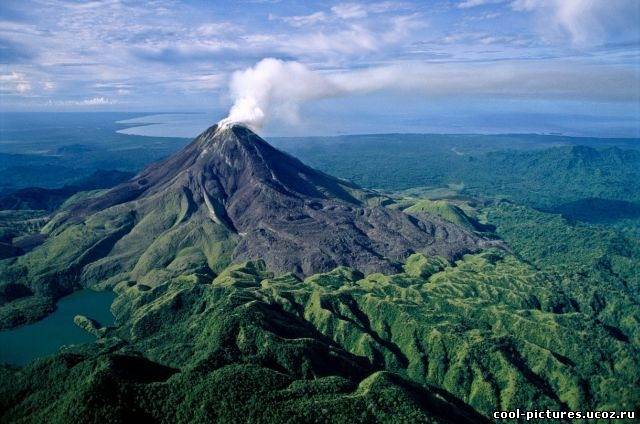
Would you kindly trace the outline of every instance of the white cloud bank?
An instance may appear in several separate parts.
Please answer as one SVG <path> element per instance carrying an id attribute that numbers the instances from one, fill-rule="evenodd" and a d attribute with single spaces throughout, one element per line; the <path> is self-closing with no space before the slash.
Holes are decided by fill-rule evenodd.
<path id="1" fill-rule="evenodd" d="M 461 9 L 465 9 L 488 5 L 491 4 L 502 3 L 506 0 L 465 0 L 460 3 L 458 3 L 457 7 Z"/>
<path id="2" fill-rule="evenodd" d="M 115 100 L 101 96 L 91 98 L 79 100 L 50 100 L 46 105 L 55 107 L 64 106 L 91 107 L 101 106 L 112 105 L 118 104 L 119 103 Z"/>
<path id="3" fill-rule="evenodd" d="M 640 33 L 638 22 L 640 21 L 640 1 L 636 0 L 462 0 L 456 4 L 458 9 L 469 9 L 488 5 L 505 4 L 515 11 L 533 13 L 540 33 L 547 38 L 569 38 L 574 45 L 581 46 L 604 43 L 613 38 L 622 37 L 629 37 L 636 40 Z"/>
<path id="4" fill-rule="evenodd" d="M 233 103 L 228 116 L 220 124 L 240 123 L 257 130 L 273 119 L 294 123 L 299 122 L 300 107 L 308 102 L 321 99 L 351 96 L 381 91 L 389 91 L 427 97 L 447 97 L 460 96 L 579 100 L 596 101 L 639 101 L 640 75 L 629 68 L 609 66 L 586 66 L 582 63 L 562 62 L 532 65 L 526 62 L 455 64 L 432 64 L 396 65 L 329 73 L 315 71 L 298 62 L 265 58 L 251 68 L 235 72 L 231 78 L 229 90 Z"/>
<path id="5" fill-rule="evenodd" d="M 0 93 L 14 93 L 23 94 L 29 92 L 32 88 L 31 84 L 25 75 L 21 73 L 15 72 L 4 74 L 0 74 Z"/>
<path id="6" fill-rule="evenodd" d="M 540 29 L 543 33 L 558 32 L 568 34 L 574 44 L 579 45 L 596 44 L 605 42 L 609 39 L 624 36 L 636 39 L 640 34 L 638 22 L 640 21 L 640 2 L 636 0 L 514 0 L 511 4 L 511 8 L 517 11 L 524 11 L 536 13 Z"/>

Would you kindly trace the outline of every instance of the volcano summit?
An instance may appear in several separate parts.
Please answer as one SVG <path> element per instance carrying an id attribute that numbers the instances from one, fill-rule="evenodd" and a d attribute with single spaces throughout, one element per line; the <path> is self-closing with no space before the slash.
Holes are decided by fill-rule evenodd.
<path id="1" fill-rule="evenodd" d="M 151 165 L 132 179 L 98 195 L 88 196 L 59 212 L 43 230 L 47 238 L 42 245 L 25 255 L 14 259 L 2 272 L 2 281 L 13 281 L 11 291 L 4 287 L 6 301 L 12 301 L 10 293 L 28 293 L 51 299 L 67 294 L 77 287 L 131 281 L 154 286 L 172 276 L 185 274 L 214 275 L 232 262 L 262 259 L 271 271 L 305 276 L 343 266 L 354 268 L 366 274 L 376 272 L 391 273 L 399 271 L 402 261 L 415 252 L 452 258 L 478 250 L 491 243 L 467 230 L 425 212 L 412 215 L 385 206 L 389 199 L 308 167 L 295 158 L 278 150 L 243 125 L 227 125 L 210 127 L 181 151 L 163 161 Z"/>

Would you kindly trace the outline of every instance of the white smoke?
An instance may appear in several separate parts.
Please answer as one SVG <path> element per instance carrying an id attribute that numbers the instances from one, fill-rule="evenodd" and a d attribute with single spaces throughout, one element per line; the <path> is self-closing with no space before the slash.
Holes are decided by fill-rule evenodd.
<path id="1" fill-rule="evenodd" d="M 241 123 L 253 129 L 259 129 L 272 117 L 295 123 L 299 118 L 299 109 L 302 104 L 312 100 L 335 96 L 341 94 L 341 89 L 329 79 L 298 62 L 287 62 L 271 58 L 267 58 L 262 60 L 253 67 L 242 71 L 237 71 L 232 75 L 230 85 L 230 93 L 234 101 L 228 116 L 220 122 L 222 126 L 234 123 Z"/>
<path id="2" fill-rule="evenodd" d="M 224 126 L 235 123 L 243 124 L 255 130 L 260 129 L 272 118 L 291 123 L 298 123 L 300 109 L 303 104 L 314 100 L 362 94 L 385 90 L 429 98 L 442 97 L 491 97 L 611 101 L 638 101 L 637 93 L 640 88 L 640 75 L 628 68 L 612 66 L 588 66 L 581 62 L 560 61 L 532 66 L 529 62 L 423 64 L 386 66 L 329 73 L 315 71 L 300 63 L 267 58 L 262 60 L 253 67 L 233 73 L 230 84 L 230 93 L 234 101 L 228 116 L 219 123 Z"/>

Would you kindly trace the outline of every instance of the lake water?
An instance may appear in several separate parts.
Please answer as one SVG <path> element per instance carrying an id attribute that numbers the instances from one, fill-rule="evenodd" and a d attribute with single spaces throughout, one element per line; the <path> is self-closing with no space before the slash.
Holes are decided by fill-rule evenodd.
<path id="1" fill-rule="evenodd" d="M 80 314 L 91 318 L 106 326 L 114 324 L 114 318 L 110 311 L 110 307 L 115 297 L 114 293 L 110 291 L 97 292 L 92 290 L 81 290 L 59 300 L 56 310 L 41 321 L 14 329 L 0 331 L 0 362 L 15 365 L 23 365 L 34 359 L 50 355 L 57 352 L 59 348 L 65 345 L 86 343 L 95 340 L 95 337 L 80 328 L 73 323 L 74 316 Z"/>

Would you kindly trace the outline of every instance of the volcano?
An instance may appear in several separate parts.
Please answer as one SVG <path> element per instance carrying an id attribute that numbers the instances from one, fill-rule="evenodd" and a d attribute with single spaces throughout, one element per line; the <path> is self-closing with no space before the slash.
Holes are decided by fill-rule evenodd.
<path id="1" fill-rule="evenodd" d="M 151 165 L 132 179 L 98 195 L 90 194 L 59 212 L 42 231 L 48 237 L 43 244 L 27 254 L 15 259 L 3 272 L 3 280 L 23 284 L 36 294 L 57 297 L 81 286 L 129 280 L 150 285 L 160 284 L 172 275 L 197 274 L 213 275 L 230 263 L 256 259 L 264 260 L 269 270 L 278 273 L 291 272 L 301 277 L 343 266 L 352 267 L 366 274 L 375 272 L 390 273 L 399 271 L 402 261 L 415 252 L 453 259 L 465 253 L 476 251 L 491 243 L 466 229 L 425 213 L 411 215 L 383 205 L 390 199 L 311 168 L 292 156 L 278 150 L 247 128 L 240 125 L 214 126 L 205 131 L 181 151 L 163 161 Z"/>

